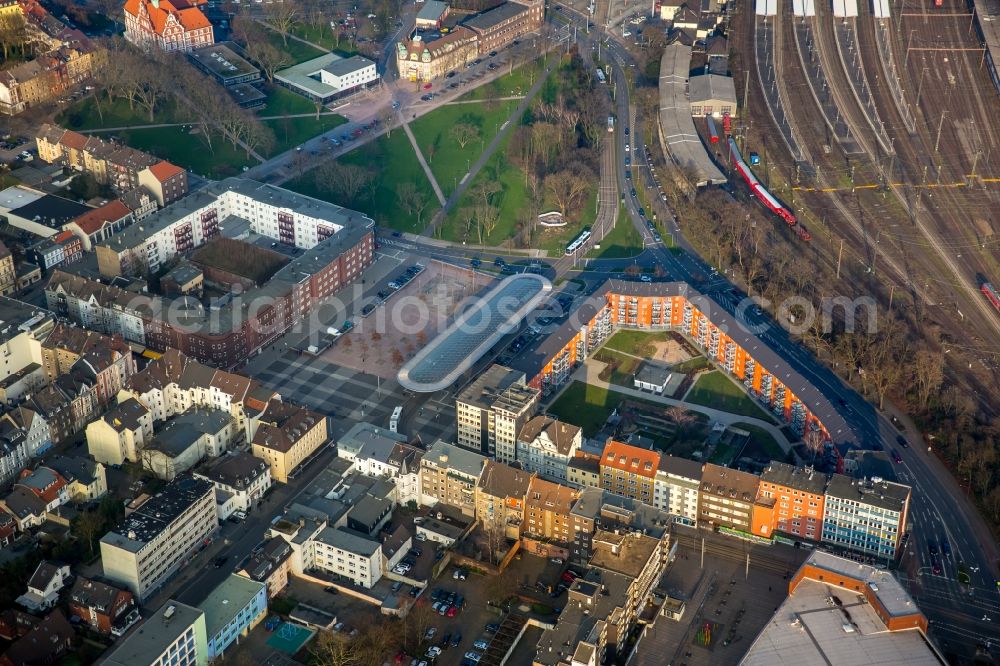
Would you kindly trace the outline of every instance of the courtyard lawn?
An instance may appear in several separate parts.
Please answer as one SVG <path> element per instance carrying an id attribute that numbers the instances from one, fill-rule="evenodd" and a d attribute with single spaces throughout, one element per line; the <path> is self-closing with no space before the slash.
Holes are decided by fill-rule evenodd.
<path id="1" fill-rule="evenodd" d="M 468 171 L 472 162 L 477 160 L 488 143 L 496 136 L 499 126 L 509 118 L 517 103 L 512 101 L 495 105 L 479 104 L 456 104 L 444 105 L 413 121 L 410 126 L 418 145 L 446 196 L 456 188 L 458 182 Z M 464 148 L 450 135 L 450 130 L 460 122 L 478 127 L 480 137 L 468 142 Z M 502 145 L 498 153 L 504 151 Z"/>
<path id="2" fill-rule="evenodd" d="M 99 106 L 93 96 L 87 96 L 63 110 L 56 118 L 56 123 L 68 129 L 85 130 L 166 123 L 184 122 L 192 118 L 186 109 L 178 109 L 172 100 L 162 101 L 151 122 L 147 111 L 136 105 L 131 110 L 126 100 L 116 98 L 110 105 L 106 97 L 102 95 Z"/>
<path id="3" fill-rule="evenodd" d="M 400 129 L 394 129 L 389 137 L 383 135 L 373 142 L 360 147 L 339 158 L 342 162 L 375 168 L 378 183 L 370 202 L 360 209 L 371 215 L 378 225 L 401 231 L 418 233 L 423 230 L 440 206 L 404 132 Z M 315 171 L 284 183 L 283 187 L 309 196 L 339 204 L 343 203 L 328 187 L 316 182 Z M 409 213 L 398 205 L 396 186 L 405 182 L 414 182 L 428 203 L 418 223 L 416 213 Z"/>
<path id="4" fill-rule="evenodd" d="M 245 150 L 217 136 L 213 137 L 211 151 L 203 140 L 179 127 L 166 127 L 164 128 L 132 129 L 116 133 L 131 147 L 148 152 L 202 176 L 217 179 L 240 174 L 243 166 L 252 166 L 258 163 L 253 157 L 248 157 Z"/>
<path id="5" fill-rule="evenodd" d="M 643 251 L 643 239 L 622 206 L 620 205 L 619 217 L 614 227 L 602 240 L 600 249 L 592 249 L 587 256 L 594 258 L 625 258 L 635 256 Z"/>
<path id="6" fill-rule="evenodd" d="M 772 421 L 771 417 L 746 394 L 742 387 L 733 382 L 729 377 L 720 371 L 715 370 L 710 372 L 702 374 L 684 399 L 689 402 L 714 408 L 730 413 L 752 417 L 767 421 Z"/>
<path id="7" fill-rule="evenodd" d="M 584 437 L 594 437 L 623 398 L 622 394 L 574 380 L 563 392 L 556 401 L 550 405 L 548 412 L 561 420 L 580 426 L 583 430 Z"/>
<path id="8" fill-rule="evenodd" d="M 605 343 L 604 348 L 618 351 L 644 358 L 649 358 L 656 352 L 653 343 L 670 339 L 672 334 L 668 331 L 649 332 L 636 330 L 621 329 L 613 334 L 611 338 Z"/>
<path id="9" fill-rule="evenodd" d="M 609 364 L 600 375 L 600 379 L 618 385 L 630 388 L 634 388 L 634 376 L 643 360 L 607 348 L 603 348 L 593 357 L 597 360 Z"/>
<path id="10" fill-rule="evenodd" d="M 751 433 L 751 441 L 743 455 L 749 455 L 754 458 L 758 452 L 774 461 L 788 461 L 789 455 L 784 452 L 777 440 L 766 430 L 756 425 L 740 422 L 732 423 L 732 427 L 745 430 Z"/>

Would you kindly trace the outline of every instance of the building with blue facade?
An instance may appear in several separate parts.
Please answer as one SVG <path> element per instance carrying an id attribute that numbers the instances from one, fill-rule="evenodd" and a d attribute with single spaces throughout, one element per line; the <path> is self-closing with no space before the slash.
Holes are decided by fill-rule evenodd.
<path id="1" fill-rule="evenodd" d="M 822 541 L 846 549 L 889 560 L 895 558 L 902 535 L 905 531 L 911 494 L 911 487 L 874 477 L 869 479 L 854 479 L 845 475 L 833 474 L 826 488 L 822 535 Z"/>
<path id="2" fill-rule="evenodd" d="M 204 612 L 206 629 L 208 640 L 208 656 L 209 660 L 221 657 L 229 646 L 245 635 L 265 617 L 267 609 L 266 584 L 238 575 L 232 574 L 218 585 L 198 607 Z"/>

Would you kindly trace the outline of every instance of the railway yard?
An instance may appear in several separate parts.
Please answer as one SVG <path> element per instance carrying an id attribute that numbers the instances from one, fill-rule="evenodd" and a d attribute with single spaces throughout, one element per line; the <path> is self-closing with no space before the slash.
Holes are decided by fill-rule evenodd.
<path id="1" fill-rule="evenodd" d="M 811 231 L 810 258 L 848 276 L 859 292 L 878 294 L 900 312 L 911 309 L 914 321 L 940 326 L 953 369 L 961 372 L 987 411 L 1000 383 L 1000 316 L 979 290 L 984 278 L 996 281 L 1000 266 L 994 209 L 1000 201 L 1000 158 L 991 148 L 999 145 L 996 119 L 1000 105 L 972 19 L 971 8 L 956 0 L 945 0 L 940 8 L 930 0 L 902 0 L 885 3 L 845 2 L 837 17 L 830 2 L 802 2 L 746 4 L 735 17 L 730 38 L 737 52 L 754 55 L 741 61 L 745 71 L 733 71 L 738 84 L 750 81 L 749 90 L 737 90 L 747 100 L 750 120 L 742 127 L 744 147 L 762 153 L 756 175 Z M 889 17 L 875 18 L 873 10 Z"/>

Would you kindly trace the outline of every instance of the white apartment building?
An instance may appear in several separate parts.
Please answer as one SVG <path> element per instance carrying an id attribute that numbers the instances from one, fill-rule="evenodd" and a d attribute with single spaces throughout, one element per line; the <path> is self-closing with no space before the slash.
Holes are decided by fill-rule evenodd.
<path id="1" fill-rule="evenodd" d="M 537 473 L 541 478 L 566 485 L 568 464 L 582 445 L 582 430 L 577 426 L 559 421 L 550 417 L 540 415 L 531 419 L 523 426 L 517 440 L 517 460 L 526 471 Z"/>
<path id="2" fill-rule="evenodd" d="M 242 178 L 229 178 L 197 191 L 149 216 L 140 223 L 129 226 L 108 240 L 96 246 L 101 274 L 109 277 L 136 272 L 145 268 L 153 272 L 169 259 L 198 247 L 220 234 L 219 224 L 229 216 L 247 220 L 252 231 L 302 249 L 310 249 L 323 240 L 341 231 L 349 224 L 356 226 L 367 219 L 360 213 L 273 186 Z"/>
<path id="3" fill-rule="evenodd" d="M 371 424 L 362 422 L 354 425 L 337 443 L 338 457 L 351 462 L 353 470 L 372 477 L 387 477 L 393 479 L 396 485 L 396 502 L 403 505 L 411 501 L 419 504 L 421 500 L 420 481 L 420 464 L 423 454 L 422 450 L 409 445 L 405 436 Z"/>
<path id="4" fill-rule="evenodd" d="M 702 475 L 702 463 L 673 456 L 661 456 L 653 485 L 653 507 L 674 514 L 678 522 L 693 526 L 697 523 L 699 495 Z"/>
<path id="5" fill-rule="evenodd" d="M 94 459 L 105 464 L 120 465 L 126 461 L 139 462 L 139 452 L 153 436 L 153 418 L 151 413 L 143 404 L 129 396 L 109 411 L 101 418 L 88 424 L 86 431 L 88 451 Z"/>
<path id="6" fill-rule="evenodd" d="M 320 78 L 321 82 L 334 88 L 339 92 L 345 92 L 355 88 L 369 84 L 377 80 L 378 76 L 375 62 L 360 56 L 353 56 L 332 62 L 320 70 Z"/>
<path id="7" fill-rule="evenodd" d="M 199 609 L 170 599 L 143 622 L 140 630 L 134 631 L 121 641 L 106 655 L 103 663 L 110 666 L 208 666 L 207 634 L 205 613 Z"/>
<path id="8" fill-rule="evenodd" d="M 158 589 L 162 583 L 180 568 L 190 554 L 218 529 L 214 486 L 204 480 L 182 477 L 168 484 L 159 492 L 126 517 L 119 526 L 101 539 L 101 556 L 104 576 L 112 581 L 130 589 L 140 601 Z"/>
<path id="9" fill-rule="evenodd" d="M 272 484 L 270 466 L 263 460 L 244 452 L 234 452 L 216 461 L 206 468 L 194 473 L 195 477 L 209 481 L 218 490 L 217 499 L 223 500 L 219 505 L 219 521 L 225 520 L 236 511 L 249 512 L 261 501 Z"/>
<path id="10" fill-rule="evenodd" d="M 456 397 L 457 445 L 493 457 L 499 462 L 510 463 L 516 459 L 517 438 L 524 424 L 531 417 L 541 392 L 526 385 L 524 373 L 494 363 Z"/>
<path id="11" fill-rule="evenodd" d="M 312 553 L 312 566 L 321 571 L 340 576 L 354 584 L 366 589 L 373 587 L 382 578 L 382 551 L 380 543 L 343 528 L 326 527 L 313 537 L 310 544 Z"/>

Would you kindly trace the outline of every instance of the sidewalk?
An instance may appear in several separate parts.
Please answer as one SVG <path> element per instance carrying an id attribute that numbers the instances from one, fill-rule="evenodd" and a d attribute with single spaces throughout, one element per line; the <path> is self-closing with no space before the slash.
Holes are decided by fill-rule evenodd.
<path id="1" fill-rule="evenodd" d="M 404 118 L 401 111 L 397 110 L 397 114 L 400 120 L 400 124 L 407 136 L 416 156 L 432 187 L 439 202 L 443 207 L 446 203 L 446 199 L 440 186 L 437 181 L 424 156 L 408 123 Z"/>
<path id="2" fill-rule="evenodd" d="M 606 366 L 605 363 L 587 358 L 582 366 L 575 371 L 571 379 L 631 397 L 668 406 L 680 406 L 692 411 L 704 414 L 712 421 L 730 425 L 737 423 L 747 423 L 766 430 L 778 443 L 785 453 L 790 453 L 792 446 L 782 431 L 772 423 L 760 419 L 731 413 L 702 405 L 687 402 L 607 382 L 598 377 Z M 563 386 L 569 386 L 568 382 Z"/>

